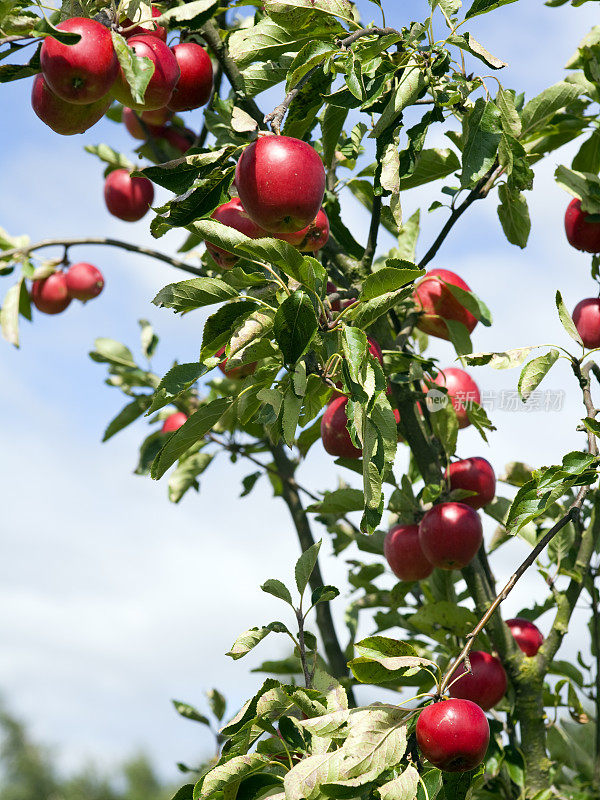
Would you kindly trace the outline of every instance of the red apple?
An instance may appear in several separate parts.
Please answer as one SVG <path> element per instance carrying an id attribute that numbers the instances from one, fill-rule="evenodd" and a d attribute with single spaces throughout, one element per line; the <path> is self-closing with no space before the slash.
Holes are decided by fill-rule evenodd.
<path id="1" fill-rule="evenodd" d="M 600 347 L 600 299 L 596 298 L 586 298 L 578 303 L 574 309 L 572 317 L 578 332 L 585 346 L 590 349 Z"/>
<path id="2" fill-rule="evenodd" d="M 582 251 L 593 253 L 600 253 L 600 215 L 592 215 L 588 214 L 581 209 L 581 201 L 578 199 L 573 199 L 568 206 L 565 215 L 565 229 L 567 238 L 570 244 L 575 248 Z"/>
<path id="3" fill-rule="evenodd" d="M 136 113 L 128 107 L 124 107 L 122 117 L 123 122 L 127 130 L 134 139 L 146 140 L 146 134 L 137 118 Z M 162 135 L 162 123 L 155 124 L 148 121 L 148 116 L 152 114 L 157 114 L 157 111 L 137 113 L 146 124 L 151 135 L 155 137 Z"/>
<path id="4" fill-rule="evenodd" d="M 304 228 L 297 232 L 289 233 L 277 234 L 276 238 L 286 241 L 296 247 L 302 252 L 315 252 L 322 248 L 328 241 L 330 229 L 328 219 L 323 209 L 320 209 L 314 221 Z"/>
<path id="5" fill-rule="evenodd" d="M 425 556 L 436 567 L 447 570 L 461 569 L 471 562 L 483 540 L 482 523 L 476 511 L 469 506 L 459 502 L 447 502 L 433 506 L 425 515 L 419 524 L 419 540 Z"/>
<path id="6" fill-rule="evenodd" d="M 196 138 L 195 132 L 188 128 L 182 128 L 178 126 L 171 125 L 161 128 L 160 132 L 160 136 L 183 155 L 191 148 Z"/>
<path id="7" fill-rule="evenodd" d="M 70 266 L 66 273 L 66 282 L 68 291 L 70 296 L 84 302 L 97 297 L 102 291 L 105 283 L 102 273 L 94 266 L 85 262 L 80 262 Z"/>
<path id="8" fill-rule="evenodd" d="M 147 29 L 138 25 L 127 32 L 121 34 L 128 40 L 134 36 L 143 35 L 151 35 L 159 38 L 164 42 L 166 42 L 167 36 L 167 29 L 154 23 L 152 28 Z M 120 25 L 121 29 L 131 28 L 134 23 L 127 17 Z M 152 17 L 155 18 L 160 17 L 162 12 L 156 7 L 152 5 Z"/>
<path id="9" fill-rule="evenodd" d="M 58 314 L 65 310 L 71 302 L 71 298 L 68 291 L 65 273 L 58 271 L 43 279 L 33 281 L 32 283 L 30 296 L 33 303 L 39 311 L 48 314 Z"/>
<path id="10" fill-rule="evenodd" d="M 76 44 L 66 45 L 49 36 L 44 39 L 40 52 L 40 62 L 43 76 L 54 93 L 64 100 L 76 104 L 87 104 L 94 103 L 104 97 L 109 91 L 114 83 L 118 73 L 119 65 L 112 41 L 110 30 L 95 20 L 79 17 L 74 17 L 56 25 L 59 30 L 80 34 L 81 38 Z"/>
<path id="11" fill-rule="evenodd" d="M 417 742 L 422 753 L 435 767 L 448 772 L 459 772 L 471 770 L 478 766 L 484 759 L 490 739 L 489 725 L 485 714 L 477 704 L 465 699 L 450 699 L 434 703 L 426 707 L 420 712 L 416 726 L 416 734 Z"/>
<path id="12" fill-rule="evenodd" d="M 536 655 L 544 640 L 542 633 L 533 622 L 523 618 L 514 618 L 506 621 L 507 626 L 509 627 L 519 647 L 528 657 L 532 657 Z"/>
<path id="13" fill-rule="evenodd" d="M 477 704 L 485 711 L 489 710 L 499 702 L 506 693 L 507 685 L 507 676 L 500 660 L 495 656 L 483 651 L 472 651 L 469 655 L 471 667 L 471 672 L 467 671 L 465 662 L 461 663 L 455 673 L 449 692 L 451 697 L 469 700 Z"/>
<path id="14" fill-rule="evenodd" d="M 357 459 L 362 456 L 362 450 L 354 446 L 347 427 L 348 420 L 346 410 L 348 398 L 344 396 L 339 396 L 332 400 L 327 407 L 321 421 L 321 436 L 324 448 L 329 454 L 338 457 Z"/>
<path id="15" fill-rule="evenodd" d="M 326 295 L 338 294 L 338 287 L 330 281 L 327 281 L 326 288 Z M 338 313 L 341 309 L 341 302 L 339 298 L 330 303 L 331 310 Z"/>
<path id="16" fill-rule="evenodd" d="M 264 229 L 274 233 L 284 233 L 298 231 L 310 224 L 316 218 L 322 202 L 325 188 L 325 172 L 320 156 L 309 144 L 300 140 L 284 136 L 262 135 L 244 150 L 236 166 L 235 183 L 242 203 L 249 216 Z"/>
<path id="17" fill-rule="evenodd" d="M 107 208 L 111 214 L 125 221 L 136 221 L 142 218 L 147 212 L 154 199 L 154 191 L 152 182 L 144 177 L 132 177 L 127 169 L 121 168 L 110 172 L 105 181 L 104 196 Z"/>
<path id="18" fill-rule="evenodd" d="M 445 320 L 451 320 L 461 322 L 471 334 L 478 321 L 454 296 L 446 284 L 451 284 L 466 291 L 470 291 L 469 286 L 456 274 L 450 271 L 442 269 L 432 269 L 418 282 L 413 295 L 416 309 L 423 312 L 416 323 L 418 328 L 426 333 L 446 340 L 450 338 Z"/>
<path id="19" fill-rule="evenodd" d="M 128 44 L 137 55 L 149 58 L 154 65 L 154 72 L 147 86 L 143 102 L 138 104 L 134 100 L 131 90 L 121 69 L 119 71 L 111 91 L 114 97 L 124 105 L 135 110 L 148 111 L 160 109 L 167 106 L 179 77 L 179 67 L 173 53 L 163 41 L 155 36 L 149 35 L 139 35 L 128 38 Z"/>
<path id="20" fill-rule="evenodd" d="M 218 366 L 222 373 L 231 379 L 240 380 L 254 373 L 257 367 L 257 362 L 253 362 L 234 367 L 227 368 L 228 359 L 226 357 Z M 223 356 L 226 348 L 222 347 L 216 354 L 218 356 Z"/>
<path id="21" fill-rule="evenodd" d="M 171 48 L 179 66 L 181 75 L 169 102 L 169 107 L 172 111 L 181 112 L 198 108 L 208 102 L 213 87 L 213 71 L 211 59 L 201 46 L 193 42 L 184 42 Z"/>
<path id="22" fill-rule="evenodd" d="M 230 201 L 219 206 L 212 214 L 211 218 L 240 232 L 253 239 L 264 237 L 270 235 L 252 220 L 245 211 L 239 198 L 234 196 Z M 238 256 L 208 242 L 206 246 L 207 250 L 218 265 L 223 269 L 230 269 L 238 260 Z"/>
<path id="23" fill-rule="evenodd" d="M 493 500 L 495 496 L 496 480 L 493 468 L 487 460 L 481 457 L 472 457 L 451 463 L 446 470 L 446 476 L 449 480 L 450 490 L 461 489 L 476 492 L 476 494 L 463 498 L 462 502 L 476 509 L 482 508 Z"/>
<path id="24" fill-rule="evenodd" d="M 173 432 L 179 429 L 188 419 L 187 415 L 183 412 L 175 412 L 164 420 L 161 430 L 161 432 L 166 433 Z"/>
<path id="25" fill-rule="evenodd" d="M 480 404 L 481 398 L 479 390 L 477 385 L 466 371 L 458 368 L 447 368 L 440 372 L 434 381 L 434 383 L 440 386 L 446 387 L 450 398 L 457 415 L 459 427 L 460 429 L 467 427 L 471 424 L 468 417 L 467 409 L 473 403 Z"/>
<path id="26" fill-rule="evenodd" d="M 378 342 L 373 337 L 367 336 L 368 351 L 373 357 L 379 361 L 383 367 L 383 355 L 382 350 Z"/>
<path id="27" fill-rule="evenodd" d="M 432 572 L 434 567 L 427 559 L 424 554 L 419 541 L 419 529 L 417 525 L 395 525 L 388 532 L 384 541 L 384 554 L 392 571 L 401 581 L 417 581 L 427 578 Z"/>
<path id="28" fill-rule="evenodd" d="M 104 97 L 94 103 L 83 105 L 66 102 L 53 93 L 41 74 L 36 74 L 33 84 L 31 99 L 32 108 L 37 116 L 56 133 L 63 135 L 72 135 L 84 132 L 100 120 L 111 104 L 111 97 Z"/>

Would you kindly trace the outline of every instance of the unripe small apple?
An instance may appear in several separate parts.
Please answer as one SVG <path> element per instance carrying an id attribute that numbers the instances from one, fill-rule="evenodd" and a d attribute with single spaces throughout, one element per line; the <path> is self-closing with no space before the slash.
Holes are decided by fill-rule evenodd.
<path id="1" fill-rule="evenodd" d="M 79 262 L 70 266 L 66 273 L 66 282 L 68 291 L 70 296 L 83 302 L 85 302 L 98 296 L 102 291 L 104 287 L 104 279 L 102 273 L 94 266 L 85 262 Z"/>
<path id="2" fill-rule="evenodd" d="M 154 23 L 152 28 L 145 28 L 138 25 L 122 35 L 128 40 L 134 36 L 143 35 L 152 35 L 166 42 L 167 36 L 167 29 Z M 128 17 L 120 25 L 121 29 L 131 28 L 133 23 Z M 160 17 L 162 12 L 156 7 L 152 5 L 151 9 L 153 18 Z"/>
<path id="3" fill-rule="evenodd" d="M 276 238 L 284 240 L 296 247 L 302 252 L 311 252 L 315 253 L 325 245 L 329 239 L 330 229 L 328 218 L 323 209 L 320 209 L 314 221 L 304 228 L 297 232 L 276 234 Z"/>
<path id="4" fill-rule="evenodd" d="M 417 581 L 427 578 L 432 572 L 434 568 L 424 555 L 419 539 L 419 525 L 399 525 L 392 526 L 384 539 L 384 555 L 391 569 L 398 578 L 403 581 Z"/>
<path id="5" fill-rule="evenodd" d="M 142 218 L 147 212 L 154 199 L 154 191 L 152 182 L 144 177 L 132 177 L 127 169 L 121 168 L 111 172 L 105 179 L 104 196 L 107 208 L 111 214 L 125 221 L 136 221 Z"/>
<path id="6" fill-rule="evenodd" d="M 146 140 L 146 133 L 142 127 L 133 109 L 124 106 L 122 115 L 122 119 L 127 130 L 133 138 L 141 140 Z M 148 116 L 159 113 L 154 111 L 152 112 L 138 112 L 138 114 L 146 124 L 150 134 L 155 137 L 160 136 L 163 130 L 162 123 L 155 124 L 148 121 Z M 160 108 L 158 111 L 162 111 Z"/>
<path id="7" fill-rule="evenodd" d="M 356 459 L 362 457 L 362 450 L 354 446 L 347 427 L 348 420 L 346 410 L 348 398 L 344 396 L 338 396 L 329 403 L 321 420 L 321 436 L 324 448 L 331 456 Z"/>
<path id="8" fill-rule="evenodd" d="M 578 303 L 574 309 L 572 317 L 578 332 L 586 348 L 592 349 L 600 346 L 600 299 L 596 298 L 586 298 Z"/>
<path id="9" fill-rule="evenodd" d="M 460 664 L 455 673 L 449 691 L 451 697 L 464 699 L 474 702 L 486 711 L 497 705 L 504 696 L 507 688 L 507 676 L 500 660 L 492 654 L 482 651 L 470 651 L 469 658 L 472 672 L 468 672 L 464 661 Z"/>
<path id="10" fill-rule="evenodd" d="M 65 310 L 71 302 L 71 298 L 68 291 L 65 273 L 58 271 L 43 279 L 32 281 L 31 292 L 31 300 L 38 310 L 46 314 L 58 314 Z"/>
<path id="11" fill-rule="evenodd" d="M 180 72 L 178 64 L 171 50 L 160 38 L 150 35 L 139 35 L 128 38 L 128 44 L 134 51 L 136 55 L 149 58 L 154 65 L 154 72 L 147 86 L 142 104 L 136 103 L 132 95 L 130 87 L 120 67 L 117 77 L 111 90 L 112 95 L 125 106 L 138 111 L 148 111 L 160 109 L 167 106 L 179 77 Z"/>
<path id="12" fill-rule="evenodd" d="M 435 767 L 448 772 L 461 772 L 471 770 L 478 766 L 484 759 L 490 739 L 489 724 L 483 711 L 478 705 L 468 700 L 460 699 L 448 699 L 427 706 L 420 712 L 416 726 L 416 736 L 418 745 L 422 753 Z"/>
<path id="13" fill-rule="evenodd" d="M 211 218 L 254 239 L 270 235 L 248 216 L 239 198 L 235 197 L 221 205 L 212 213 Z M 218 265 L 223 269 L 231 269 L 240 257 L 206 241 L 207 250 Z"/>
<path id="14" fill-rule="evenodd" d="M 235 182 L 242 204 L 249 215 L 260 227 L 273 233 L 297 232 L 315 220 L 322 203 L 325 186 L 325 172 L 322 161 L 316 150 L 304 141 L 285 136 L 263 135 L 245 148 L 236 165 Z"/>
<path id="15" fill-rule="evenodd" d="M 565 215 L 565 230 L 568 241 L 575 248 L 582 251 L 593 253 L 600 253 L 600 215 L 592 215 L 588 214 L 581 209 L 581 201 L 575 198 L 568 205 Z"/>
<path id="16" fill-rule="evenodd" d="M 452 320 L 462 323 L 467 329 L 470 334 L 477 324 L 477 319 L 454 296 L 446 284 L 451 284 L 466 291 L 470 291 L 469 286 L 456 273 L 443 269 L 432 269 L 417 284 L 413 295 L 416 309 L 423 312 L 417 322 L 417 327 L 427 334 L 448 340 L 450 337 L 445 320 Z"/>
<path id="17" fill-rule="evenodd" d="M 72 135 L 85 132 L 100 120 L 111 105 L 111 97 L 103 97 L 94 103 L 83 105 L 70 103 L 59 98 L 48 86 L 42 74 L 37 74 L 34 79 L 31 98 L 32 109 L 39 118 L 56 133 L 63 135 Z"/>
<path id="18" fill-rule="evenodd" d="M 483 531 L 480 517 L 474 509 L 464 503 L 454 502 L 446 502 L 433 506 L 424 516 L 419 525 L 419 540 L 426 558 L 436 567 L 447 570 L 460 569 L 468 565 L 476 554 L 483 540 Z"/>
<path id="19" fill-rule="evenodd" d="M 476 494 L 464 498 L 460 501 L 476 509 L 482 508 L 495 498 L 496 480 L 493 468 L 487 460 L 481 457 L 472 457 L 451 463 L 446 470 L 446 475 L 449 480 L 450 490 L 461 489 L 476 492 Z"/>
<path id="20" fill-rule="evenodd" d="M 160 432 L 166 433 L 173 432 L 179 429 L 188 419 L 187 415 L 183 412 L 174 412 L 165 419 Z"/>
<path id="21" fill-rule="evenodd" d="M 544 640 L 542 633 L 533 622 L 523 618 L 513 618 L 506 621 L 507 626 L 509 627 L 519 647 L 528 657 L 532 657 L 536 655 Z"/>
<path id="22" fill-rule="evenodd" d="M 461 429 L 467 427 L 471 424 L 467 413 L 467 409 L 473 403 L 480 404 L 481 398 L 478 386 L 466 371 L 458 368 L 449 367 L 441 371 L 435 379 L 433 383 L 447 388 L 449 397 L 456 412 L 459 426 Z"/>
<path id="23" fill-rule="evenodd" d="M 234 367 L 227 368 L 228 359 L 226 357 L 218 366 L 222 373 L 232 380 L 240 380 L 254 373 L 257 367 L 257 362 L 253 362 Z M 218 356 L 223 356 L 226 348 L 222 347 L 216 354 Z"/>
<path id="24" fill-rule="evenodd" d="M 169 107 L 172 111 L 181 112 L 198 108 L 206 104 L 209 100 L 213 84 L 213 71 L 211 59 L 201 46 L 193 42 L 184 42 L 171 48 L 180 69 L 180 76 L 169 102 Z"/>
<path id="25" fill-rule="evenodd" d="M 119 66 L 109 29 L 95 20 L 81 17 L 74 17 L 61 22 L 56 26 L 59 30 L 79 34 L 82 38 L 74 45 L 64 45 L 49 35 L 44 39 L 40 52 L 40 64 L 44 78 L 54 93 L 63 100 L 76 104 L 88 104 L 97 102 L 109 92 L 118 74 Z"/>

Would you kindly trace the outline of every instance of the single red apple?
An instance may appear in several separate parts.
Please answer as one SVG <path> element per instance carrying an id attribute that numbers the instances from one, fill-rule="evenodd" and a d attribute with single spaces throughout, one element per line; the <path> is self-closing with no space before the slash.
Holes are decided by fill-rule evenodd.
<path id="1" fill-rule="evenodd" d="M 31 102 L 33 110 L 38 117 L 55 132 L 62 135 L 72 135 L 85 132 L 100 120 L 111 104 L 111 97 L 104 97 L 94 103 L 83 105 L 70 103 L 59 98 L 48 86 L 42 74 L 36 74 L 32 89 Z"/>
<path id="2" fill-rule="evenodd" d="M 66 273 L 66 282 L 68 291 L 70 296 L 84 302 L 97 297 L 103 290 L 105 281 L 101 272 L 94 266 L 85 262 L 80 262 L 70 266 Z"/>
<path id="3" fill-rule="evenodd" d="M 420 713 L 416 725 L 416 734 L 417 742 L 422 753 L 435 767 L 448 772 L 459 772 L 471 770 L 478 766 L 484 759 L 490 739 L 489 725 L 485 714 L 477 704 L 465 699 L 449 699 L 426 706 Z"/>
<path id="4" fill-rule="evenodd" d="M 254 373 L 257 367 L 257 362 L 253 362 L 234 367 L 227 368 L 228 359 L 226 357 L 218 366 L 222 373 L 231 379 L 240 380 Z M 226 348 L 222 347 L 216 354 L 218 356 L 223 356 Z"/>
<path id="5" fill-rule="evenodd" d="M 451 697 L 469 700 L 477 704 L 485 711 L 489 710 L 499 702 L 506 693 L 507 685 L 507 676 L 500 660 L 495 656 L 483 651 L 470 651 L 469 658 L 472 672 L 467 671 L 465 663 L 461 663 L 454 674 L 453 681 L 448 691 Z"/>
<path id="6" fill-rule="evenodd" d="M 514 618 L 506 621 L 507 626 L 509 627 L 519 647 L 528 657 L 532 657 L 536 655 L 544 640 L 542 633 L 533 622 L 523 618 Z"/>
<path id="7" fill-rule="evenodd" d="M 240 232 L 253 239 L 261 238 L 269 235 L 247 215 L 239 198 L 235 197 L 221 205 L 212 213 L 211 218 Z M 206 246 L 207 250 L 218 265 L 223 269 L 230 269 L 238 260 L 238 256 L 208 242 Z"/>
<path id="8" fill-rule="evenodd" d="M 572 317 L 578 332 L 585 346 L 590 349 L 600 347 L 600 299 L 596 298 L 586 298 L 578 303 L 574 309 Z"/>
<path id="9" fill-rule="evenodd" d="M 127 130 L 134 139 L 146 140 L 146 134 L 137 118 L 136 113 L 128 107 L 124 107 L 122 117 L 123 122 Z M 157 137 L 161 135 L 163 130 L 162 123 L 154 124 L 149 121 L 148 116 L 158 114 L 158 111 L 162 112 L 162 108 L 157 111 L 147 112 L 136 112 L 146 124 L 151 135 Z"/>
<path id="10" fill-rule="evenodd" d="M 183 128 L 178 126 L 170 125 L 161 128 L 159 135 L 183 155 L 191 148 L 196 138 L 195 132 L 188 128 Z"/>
<path id="11" fill-rule="evenodd" d="M 447 340 L 450 338 L 445 320 L 451 320 L 461 322 L 471 334 L 478 321 L 454 296 L 446 284 L 450 284 L 466 291 L 470 291 L 469 286 L 456 274 L 450 271 L 442 269 L 432 269 L 417 284 L 413 295 L 416 309 L 423 312 L 417 322 L 417 327 L 425 333 Z"/>
<path id="12" fill-rule="evenodd" d="M 298 232 L 315 220 L 322 202 L 325 188 L 325 173 L 322 161 L 316 150 L 304 141 L 285 136 L 263 135 L 245 148 L 236 166 L 235 183 L 242 203 L 249 216 L 264 229 L 274 233 Z"/>
<path id="13" fill-rule="evenodd" d="M 208 102 L 213 87 L 213 71 L 211 59 L 201 46 L 193 42 L 184 42 L 171 48 L 179 66 L 181 75 L 169 102 L 169 107 L 172 111 L 181 112 L 199 108 Z"/>
<path id="14" fill-rule="evenodd" d="M 474 509 L 460 502 L 447 502 L 433 506 L 424 516 L 419 525 L 419 540 L 425 556 L 436 567 L 449 570 L 460 569 L 468 565 L 476 554 L 483 540 L 483 531 L 480 517 Z"/>
<path id="15" fill-rule="evenodd" d="M 112 41 L 110 30 L 95 20 L 81 17 L 74 17 L 56 25 L 59 30 L 80 34 L 81 38 L 76 44 L 66 45 L 59 42 L 51 36 L 45 37 L 40 52 L 40 63 L 42 72 L 46 81 L 54 93 L 63 100 L 77 104 L 87 104 L 94 103 L 104 97 L 109 91 L 114 83 L 118 73 L 119 65 Z"/>
<path id="16" fill-rule="evenodd" d="M 392 571 L 401 581 L 417 581 L 427 578 L 432 572 L 434 568 L 425 556 L 419 541 L 419 525 L 399 525 L 392 526 L 384 539 L 384 554 Z"/>
<path id="17" fill-rule="evenodd" d="M 314 221 L 304 228 L 297 232 L 277 234 L 276 238 L 286 241 L 296 247 L 302 252 L 316 252 L 326 244 L 329 238 L 330 227 L 328 219 L 323 209 L 320 209 Z"/>
<path id="18" fill-rule="evenodd" d="M 451 463 L 446 470 L 446 476 L 449 480 L 451 490 L 460 489 L 476 492 L 476 494 L 464 498 L 460 501 L 476 509 L 482 508 L 493 500 L 495 496 L 496 480 L 493 468 L 487 460 L 481 457 L 472 457 Z"/>
<path id="19" fill-rule="evenodd" d="M 122 34 L 128 40 L 134 36 L 143 35 L 151 35 L 159 38 L 164 42 L 166 42 L 167 36 L 167 29 L 154 23 L 152 28 L 147 29 L 138 25 L 127 32 Z M 120 25 L 121 29 L 131 28 L 134 23 L 127 17 Z M 152 16 L 154 18 L 160 17 L 162 13 L 156 6 L 151 6 Z"/>
<path id="20" fill-rule="evenodd" d="M 329 454 L 338 457 L 357 459 L 362 456 L 362 450 L 354 446 L 347 427 L 348 420 L 346 410 L 348 398 L 342 395 L 334 399 L 329 403 L 321 420 L 321 436 L 324 448 Z"/>
<path id="21" fill-rule="evenodd" d="M 178 430 L 188 419 L 187 415 L 183 412 L 174 412 L 164 420 L 161 430 L 164 433 L 169 433 Z"/>
<path id="22" fill-rule="evenodd" d="M 125 221 L 136 221 L 140 219 L 146 214 L 154 199 L 154 192 L 153 185 L 150 180 L 144 177 L 132 177 L 127 169 L 121 168 L 111 172 L 105 179 L 104 196 L 107 208 L 111 214 Z"/>
<path id="23" fill-rule="evenodd" d="M 30 296 L 33 303 L 39 311 L 48 314 L 58 314 L 65 310 L 71 302 L 71 298 L 68 291 L 65 273 L 57 271 L 46 278 L 32 281 Z"/>
<path id="24" fill-rule="evenodd" d="M 447 368 L 440 372 L 434 381 L 434 383 L 440 386 L 446 387 L 453 406 L 456 412 L 460 429 L 467 427 L 471 424 L 468 418 L 467 409 L 474 403 L 480 404 L 481 398 L 479 390 L 477 385 L 466 371 L 456 368 Z"/>
<path id="25" fill-rule="evenodd" d="M 136 55 L 149 58 L 154 65 L 154 72 L 147 86 L 143 102 L 138 104 L 134 100 L 128 82 L 120 68 L 111 91 L 114 97 L 124 105 L 135 110 L 148 111 L 160 109 L 167 105 L 179 78 L 180 73 L 178 64 L 171 50 L 160 38 L 150 35 L 139 35 L 128 38 L 128 44 L 134 51 Z"/>
<path id="26" fill-rule="evenodd" d="M 588 214 L 581 209 L 581 201 L 575 198 L 568 205 L 565 215 L 565 229 L 567 238 L 570 244 L 575 248 L 582 251 L 593 253 L 600 253 L 600 215 L 592 215 Z"/>

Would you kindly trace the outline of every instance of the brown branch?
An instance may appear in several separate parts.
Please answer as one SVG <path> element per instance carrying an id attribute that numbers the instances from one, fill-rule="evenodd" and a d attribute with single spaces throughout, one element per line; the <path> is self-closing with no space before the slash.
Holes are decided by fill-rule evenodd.
<path id="1" fill-rule="evenodd" d="M 92 245 L 116 247 L 131 252 L 135 252 L 161 261 L 183 271 L 199 276 L 204 276 L 204 271 L 179 260 L 157 251 L 125 241 L 110 238 L 98 237 L 89 237 L 87 238 L 55 239 L 48 239 L 29 245 L 8 250 L 0 251 L 0 261 L 5 261 L 9 258 L 28 254 L 34 251 L 50 247 L 63 246 L 67 248 L 82 245 Z"/>

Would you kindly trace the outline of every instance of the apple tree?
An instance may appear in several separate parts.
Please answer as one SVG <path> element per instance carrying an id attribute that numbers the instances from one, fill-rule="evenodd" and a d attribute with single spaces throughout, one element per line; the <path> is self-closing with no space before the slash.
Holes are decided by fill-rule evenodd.
<path id="1" fill-rule="evenodd" d="M 36 114 L 59 135 L 83 133 L 105 115 L 138 140 L 138 165 L 106 143 L 85 146 L 104 163 L 106 209 L 124 221 L 148 216 L 155 239 L 176 228 L 187 232 L 180 258 L 126 242 L 98 237 L 30 242 L 25 236 L 0 235 L 2 274 L 10 278 L 0 314 L 4 338 L 17 346 L 19 316 L 64 312 L 72 300 L 89 301 L 104 289 L 101 271 L 87 262 L 69 263 L 69 253 L 78 245 L 114 246 L 164 261 L 194 276 L 163 287 L 152 302 L 181 315 L 207 308 L 198 359 L 157 376 L 146 365 L 159 340 L 148 323 L 141 322 L 141 353 L 109 338 L 98 338 L 90 357 L 108 369 L 107 381 L 125 395 L 126 404 L 105 430 L 104 441 L 145 415 L 151 428 L 140 446 L 137 474 L 167 479 L 169 500 L 177 504 L 221 452 L 249 466 L 241 492 L 247 496 L 263 475 L 287 507 L 300 548 L 293 585 L 273 576 L 260 589 L 273 596 L 275 621 L 241 633 L 227 655 L 239 660 L 273 634 L 290 639 L 289 658 L 263 664 L 268 676 L 244 706 L 226 721 L 224 699 L 213 692 L 210 706 L 222 726 L 217 758 L 176 792 L 176 800 L 321 800 L 598 797 L 600 790 L 599 434 L 592 384 L 600 380 L 600 299 L 586 298 L 570 314 L 557 290 L 556 311 L 573 345 L 503 350 L 500 331 L 497 352 L 475 352 L 470 337 L 478 325 L 492 325 L 490 311 L 457 273 L 432 267 L 457 221 L 477 201 L 495 202 L 508 245 L 525 248 L 531 227 L 526 194 L 535 190 L 535 164 L 577 138 L 582 142 L 572 163 L 557 168 L 556 181 L 572 196 L 564 223 L 570 244 L 591 255 L 591 280 L 598 279 L 600 262 L 600 151 L 596 103 L 600 102 L 600 29 L 594 28 L 577 47 L 563 79 L 532 98 L 501 82 L 504 63 L 467 32 L 470 20 L 482 14 L 502 15 L 504 0 L 429 0 L 428 16 L 396 29 L 387 25 L 383 0 L 359 9 L 349 0 L 167 0 L 152 8 L 139 0 L 69 2 L 53 12 L 21 0 L 0 7 L 1 82 L 34 77 L 31 103 Z M 558 455 L 552 466 L 508 465 L 502 479 L 511 500 L 497 493 L 495 473 L 485 457 L 459 457 L 461 430 L 474 425 L 484 441 L 494 426 L 481 405 L 477 366 L 519 370 L 515 382 L 525 403 L 560 358 L 569 363 L 581 402 L 581 450 Z M 318 548 L 326 536 L 339 558 L 352 546 L 348 579 L 353 591 L 343 639 L 329 607 L 339 590 L 326 582 Z M 421 212 L 403 217 L 402 195 L 430 183 L 435 196 L 424 211 L 440 218 L 439 233 L 416 258 Z M 502 618 L 502 602 L 530 567 L 542 574 L 549 590 L 513 619 Z M 502 587 L 488 557 L 515 535 L 527 542 L 529 554 Z M 331 488 L 321 490 L 299 484 L 297 470 L 320 445 L 332 456 Z M 574 659 L 559 651 L 576 606 L 585 600 L 590 608 L 590 641 Z M 371 218 L 366 241 L 359 241 L 344 221 L 342 205 L 351 193 Z M 360 683 L 395 691 L 396 701 L 358 705 L 354 690 Z M 180 114 L 205 105 L 201 132 L 188 130 Z M 447 341 L 447 364 L 427 355 L 428 336 Z M 39 250 L 62 244 L 65 257 L 36 261 Z M 204 713 L 177 702 L 181 715 L 207 725 Z M 493 538 L 484 542 L 482 512 L 498 524 Z M 356 642 L 359 620 L 367 615 L 373 634 Z M 545 638 L 534 622 L 549 611 L 553 621 Z M 153 209 L 155 184 L 173 196 Z M 441 149 L 427 143 L 442 130 L 451 146 Z M 258 102 L 266 90 L 280 101 L 273 110 Z M 381 230 L 394 237 L 394 247 L 383 253 Z M 390 591 L 379 580 L 391 571 L 398 580 Z M 337 471 L 354 479 L 333 489 Z"/>

